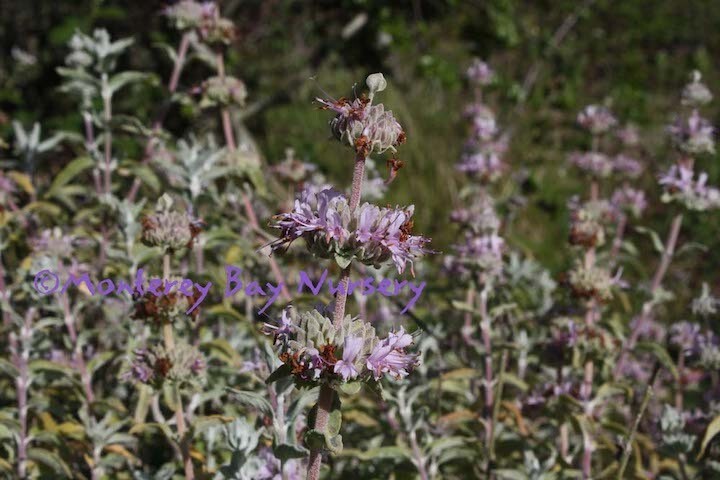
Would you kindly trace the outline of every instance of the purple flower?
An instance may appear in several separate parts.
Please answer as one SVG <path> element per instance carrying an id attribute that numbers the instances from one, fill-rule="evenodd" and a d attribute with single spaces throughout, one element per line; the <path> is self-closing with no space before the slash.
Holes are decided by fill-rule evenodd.
<path id="1" fill-rule="evenodd" d="M 198 358 L 193 359 L 189 366 L 190 371 L 195 374 L 199 374 L 200 373 L 206 368 L 206 364 L 204 358 L 200 357 L 196 357 Z"/>
<path id="2" fill-rule="evenodd" d="M 366 365 L 368 370 L 372 371 L 375 380 L 379 380 L 384 374 L 388 374 L 397 379 L 402 378 L 408 375 L 410 370 L 416 363 L 417 355 L 406 353 L 404 349 L 412 344 L 412 336 L 406 333 L 401 326 L 399 332 L 390 332 L 387 338 L 379 342 L 374 348 L 367 360 Z"/>
<path id="3" fill-rule="evenodd" d="M 644 192 L 626 185 L 626 186 L 616 189 L 611 198 L 611 202 L 615 208 L 630 211 L 634 216 L 639 217 L 647 206 L 647 203 Z"/>
<path id="4" fill-rule="evenodd" d="M 612 159 L 613 169 L 615 172 L 623 174 L 631 178 L 636 178 L 643 172 L 644 168 L 641 162 L 634 158 L 623 154 L 619 154 Z"/>
<path id="5" fill-rule="evenodd" d="M 569 162 L 579 168 L 598 177 L 607 177 L 612 173 L 614 165 L 611 159 L 607 155 L 597 152 L 577 152 L 569 155 Z"/>
<path id="6" fill-rule="evenodd" d="M 661 175 L 659 183 L 666 187 L 667 195 L 670 200 L 677 199 L 683 202 L 688 208 L 698 210 L 703 210 L 720 207 L 720 190 L 714 187 L 707 186 L 708 174 L 702 171 L 696 180 L 694 180 L 694 173 L 692 169 L 682 165 L 673 165 L 667 173 Z"/>
<path id="7" fill-rule="evenodd" d="M 123 377 L 127 380 L 133 380 L 145 384 L 149 383 L 154 376 L 154 373 L 148 358 L 148 353 L 146 349 L 136 349 L 134 352 L 134 359 L 130 366 L 130 370 L 125 373 Z"/>
<path id="8" fill-rule="evenodd" d="M 294 211 L 276 216 L 277 221 L 274 226 L 281 230 L 281 237 L 272 244 L 274 251 L 302 236 L 306 240 L 311 251 L 324 258 L 330 258 L 334 255 L 350 259 L 355 258 L 368 265 L 378 265 L 391 259 L 400 274 L 404 271 L 408 262 L 412 265 L 415 258 L 430 252 L 425 246 L 429 241 L 426 237 L 411 235 L 413 206 L 403 209 L 397 208 L 380 208 L 365 202 L 351 215 L 346 197 L 333 190 L 324 190 L 316 195 L 306 192 L 301 199 L 296 201 Z"/>
<path id="9" fill-rule="evenodd" d="M 273 227 L 281 229 L 281 238 L 272 246 L 276 249 L 278 245 L 289 243 L 305 234 L 313 232 L 322 232 L 326 242 L 333 240 L 342 241 L 347 238 L 348 232 L 343 226 L 344 222 L 340 211 L 349 210 L 346 198 L 334 189 L 328 188 L 317 193 L 307 190 L 302 193 L 299 199 L 295 200 L 295 206 L 293 212 L 281 214 L 275 218 L 279 219 Z"/>
<path id="10" fill-rule="evenodd" d="M 588 105 L 578 114 L 577 119 L 578 124 L 587 129 L 594 134 L 599 134 L 604 133 L 611 129 L 617 122 L 617 121 L 610 111 L 610 110 L 603 106 L 593 105 Z"/>
<path id="11" fill-rule="evenodd" d="M 264 323 L 265 328 L 269 330 L 268 333 L 272 332 L 275 336 L 275 340 L 281 337 L 286 338 L 293 332 L 293 325 L 292 318 L 290 314 L 290 307 L 283 309 L 281 316 L 280 325 L 273 325 L 266 323 Z"/>
<path id="12" fill-rule="evenodd" d="M 466 269 L 477 271 L 486 281 L 491 278 L 498 277 L 501 275 L 503 266 L 503 254 L 505 250 L 505 244 L 504 239 L 493 232 L 489 234 L 477 235 L 468 233 L 464 244 L 456 245 L 454 248 L 459 255 L 453 259 L 455 263 L 459 263 L 452 269 L 461 272 Z"/>
<path id="13" fill-rule="evenodd" d="M 334 367 L 334 372 L 342 376 L 345 381 L 357 377 L 358 372 L 354 364 L 363 346 L 363 338 L 359 337 L 351 337 L 349 336 L 344 339 L 343 354 L 342 359 L 337 361 Z"/>
<path id="14" fill-rule="evenodd" d="M 686 119 L 678 118 L 668 129 L 674 144 L 682 151 L 693 155 L 707 153 L 711 154 L 715 152 L 714 141 L 714 129 L 707 120 L 701 117 L 697 110 L 693 110 L 690 116 Z"/>
<path id="15" fill-rule="evenodd" d="M 624 127 L 618 130 L 616 134 L 619 140 L 627 147 L 633 147 L 638 145 L 640 140 L 638 131 L 637 127 L 631 124 L 629 124 Z"/>
<path id="16" fill-rule="evenodd" d="M 470 105 L 467 111 L 472 111 L 472 132 L 475 138 L 482 141 L 488 141 L 495 137 L 499 130 L 495 116 L 489 108 L 480 104 Z"/>
<path id="17" fill-rule="evenodd" d="M 699 325 L 685 321 L 679 323 L 673 324 L 670 330 L 669 339 L 670 343 L 675 345 L 681 348 L 683 354 L 688 355 L 697 350 L 702 338 Z"/>
<path id="18" fill-rule="evenodd" d="M 466 74 L 469 81 L 480 86 L 484 86 L 490 84 L 494 78 L 495 75 L 493 70 L 489 67 L 487 63 L 481 60 L 476 58 L 472 62 L 468 68 Z"/>
<path id="19" fill-rule="evenodd" d="M 7 176 L 5 176 L 3 172 L 0 172 L 0 193 L 8 195 L 15 193 L 17 189 L 15 184 L 11 178 Z"/>
<path id="20" fill-rule="evenodd" d="M 456 168 L 462 172 L 483 180 L 490 181 L 497 179 L 505 170 L 505 166 L 500 157 L 496 152 L 489 151 L 487 152 L 476 152 L 463 155 Z"/>

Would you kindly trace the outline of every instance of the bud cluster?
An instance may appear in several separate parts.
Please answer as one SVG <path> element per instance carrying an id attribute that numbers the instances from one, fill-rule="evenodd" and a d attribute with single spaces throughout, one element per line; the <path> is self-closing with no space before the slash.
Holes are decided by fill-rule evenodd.
<path id="1" fill-rule="evenodd" d="M 177 212 L 172 210 L 173 201 L 169 196 L 165 194 L 158 201 L 155 213 L 144 217 L 142 220 L 142 232 L 143 242 L 150 246 L 157 246 L 169 251 L 175 251 L 187 247 L 191 247 L 194 240 L 201 231 L 197 223 L 192 221 L 190 217 L 186 214 Z"/>
<path id="2" fill-rule="evenodd" d="M 376 92 L 383 91 L 387 85 L 382 73 L 368 76 L 366 83 L 370 90 L 369 96 L 364 95 L 351 101 L 344 97 L 334 101 L 317 98 L 323 109 L 328 109 L 336 112 L 336 116 L 330 121 L 331 131 L 336 139 L 351 146 L 359 153 L 366 157 L 373 153 L 381 154 L 389 150 L 395 152 L 397 146 L 405 142 L 406 138 L 405 133 L 391 111 L 385 109 L 383 104 L 372 105 L 372 100 Z"/>

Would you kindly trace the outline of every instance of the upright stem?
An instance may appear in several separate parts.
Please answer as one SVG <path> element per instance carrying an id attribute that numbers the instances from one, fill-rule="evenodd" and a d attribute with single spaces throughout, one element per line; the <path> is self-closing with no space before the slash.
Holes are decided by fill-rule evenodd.
<path id="1" fill-rule="evenodd" d="M 12 322 L 9 309 L 3 305 L 5 302 L 10 302 L 10 294 L 9 290 L 6 285 L 5 280 L 5 271 L 3 262 L 2 257 L 2 252 L 0 249 L 0 305 L 2 305 L 3 326 L 8 328 Z"/>
<path id="2" fill-rule="evenodd" d="M 684 385 L 685 356 L 683 348 L 681 348 L 679 354 L 678 362 L 677 367 L 679 378 L 676 383 L 675 398 L 675 408 L 680 411 L 684 410 L 683 409 L 684 399 L 684 390 L 683 383 Z"/>
<path id="3" fill-rule="evenodd" d="M 322 432 L 326 428 L 335 392 L 327 383 L 321 385 L 318 401 L 314 430 Z M 333 326 L 339 328 L 345 315 L 345 310 L 348 293 L 348 284 L 350 273 L 350 265 L 341 272 L 338 292 L 336 296 L 333 318 Z M 359 204 L 366 158 L 362 153 L 356 153 L 349 207 L 352 215 Z M 312 449 L 310 453 L 307 476 L 307 480 L 318 480 L 320 468 L 322 461 L 322 449 Z"/>
<path id="4" fill-rule="evenodd" d="M 174 94 L 177 89 L 181 73 L 184 66 L 190 42 L 191 34 L 186 32 L 182 38 L 178 50 L 172 73 L 168 85 L 169 94 Z M 165 116 L 169 108 L 163 108 L 158 115 L 153 124 L 153 133 L 156 134 L 160 131 Z M 153 136 L 146 141 L 142 164 L 144 165 L 148 163 L 151 157 L 153 150 Z M 139 189 L 141 182 L 138 176 L 136 177 L 127 196 L 128 202 L 133 202 Z"/>
<path id="5" fill-rule="evenodd" d="M 584 403 L 585 413 L 589 419 L 592 415 L 591 401 L 594 373 L 594 364 L 592 358 L 588 358 L 585 363 L 584 368 L 583 382 L 580 395 Z M 589 435 L 583 437 L 583 449 L 582 470 L 584 479 L 590 479 L 592 474 L 592 453 L 594 449 L 593 440 Z M 594 323 L 596 310 L 597 306 L 595 301 L 591 299 L 587 304 L 585 315 L 585 324 L 587 335 L 590 335 Z M 589 269 L 593 267 L 595 263 L 595 247 L 591 247 L 586 251 L 585 258 L 585 267 Z M 593 180 L 590 189 L 590 201 L 597 201 L 599 197 L 599 185 L 597 180 Z M 597 145 L 599 141 L 596 136 L 593 140 L 593 151 L 597 150 Z"/>
<path id="6" fill-rule="evenodd" d="M 91 405 L 94 401 L 94 394 L 92 388 L 92 381 L 85 362 L 81 347 L 79 345 L 73 317 L 70 308 L 69 300 L 65 291 L 61 297 L 61 301 L 63 308 L 65 322 L 73 347 L 73 356 L 75 367 L 79 372 L 83 386 L 87 402 Z"/>
<path id="7" fill-rule="evenodd" d="M 105 194 L 109 195 L 111 192 L 111 175 L 110 166 L 112 158 L 112 132 L 111 128 L 112 110 L 111 97 L 108 91 L 108 81 L 107 74 L 103 74 L 102 80 L 103 86 L 102 98 L 103 100 L 103 116 L 105 129 L 104 134 L 104 160 L 105 164 L 104 173 L 104 184 Z"/>
<path id="8" fill-rule="evenodd" d="M 174 386 L 175 406 L 175 413 L 178 437 L 180 438 L 180 448 L 183 459 L 183 463 L 185 472 L 185 478 L 190 480 L 194 479 L 194 471 L 192 461 L 189 452 L 189 447 L 188 438 L 186 438 L 186 429 L 182 399 L 178 388 Z M 165 321 L 162 328 L 165 349 L 169 353 L 175 350 L 175 344 L 172 326 L 172 323 Z M 165 253 L 163 259 L 163 281 L 166 282 L 170 274 L 170 254 Z"/>
<path id="9" fill-rule="evenodd" d="M 410 431 L 408 436 L 412 451 L 413 456 L 415 461 L 414 462 L 418 471 L 421 480 L 429 480 L 429 476 L 426 468 L 424 459 L 420 448 L 417 439 L 417 435 L 414 429 Z"/>
<path id="10" fill-rule="evenodd" d="M 593 378 L 594 372 L 594 364 L 592 360 L 588 360 L 585 364 L 583 382 L 581 394 L 582 399 L 585 404 L 585 410 L 586 416 L 590 417 L 592 414 L 592 410 L 590 406 L 590 397 L 592 393 Z M 592 478 L 592 453 L 594 449 L 593 440 L 589 433 L 587 435 L 583 434 L 583 454 L 582 465 L 583 479 L 587 480 Z"/>
<path id="11" fill-rule="evenodd" d="M 481 332 L 482 334 L 485 357 L 484 361 L 485 373 L 484 387 L 485 399 L 483 413 L 486 422 L 485 433 L 485 441 L 489 450 L 494 434 L 494 429 L 492 413 L 494 404 L 493 389 L 493 374 L 492 355 L 491 330 L 490 319 L 487 310 L 487 286 L 480 293 Z"/>
<path id="12" fill-rule="evenodd" d="M 473 313 L 470 309 L 474 308 L 476 294 L 475 283 L 471 281 L 466 293 L 466 303 L 469 307 L 468 311 L 465 312 L 464 317 L 464 325 L 462 331 L 462 338 L 469 347 L 477 346 L 477 342 L 472 338 L 473 328 Z"/>
<path id="13" fill-rule="evenodd" d="M 621 353 L 615 368 L 616 375 L 622 371 L 628 352 L 634 348 L 645 325 L 651 314 L 653 303 L 653 298 L 657 291 L 660 287 L 669 267 L 671 261 L 674 254 L 682 223 L 683 215 L 678 213 L 673 219 L 661 259 L 652 281 L 650 291 L 651 295 L 651 299 L 644 303 L 639 317 L 632 332 Z"/>
<path id="14" fill-rule="evenodd" d="M 621 247 L 627 224 L 627 214 L 621 213 L 617 224 L 616 231 L 611 250 L 610 255 L 610 260 L 611 264 L 615 264 L 618 255 Z"/>
<path id="15" fill-rule="evenodd" d="M 36 310 L 32 307 L 26 314 L 20 333 L 19 340 L 16 335 L 11 334 L 10 339 L 10 347 L 12 354 L 14 363 L 18 371 L 18 375 L 16 379 L 17 398 L 19 425 L 17 452 L 17 470 L 18 478 L 26 478 L 27 468 L 27 448 L 29 441 L 27 427 L 28 403 L 28 388 L 29 382 L 28 367 L 30 352 L 30 344 L 32 336 L 32 320 Z"/>
<path id="16" fill-rule="evenodd" d="M 92 120 L 92 115 L 86 110 L 83 114 L 83 119 L 85 135 L 85 150 L 95 159 L 97 159 L 96 152 L 96 147 L 94 144 L 95 140 L 94 131 Z M 102 188 L 99 177 L 97 175 L 93 175 L 95 189 L 98 196 L 102 194 Z"/>
<path id="17" fill-rule="evenodd" d="M 643 415 L 654 392 L 654 385 L 659 369 L 659 364 L 656 364 L 643 396 L 640 408 L 636 417 L 629 435 L 625 443 L 623 454 L 617 478 L 619 480 L 623 480 L 623 475 L 628 464 L 632 449 L 632 444 L 637 433 Z"/>

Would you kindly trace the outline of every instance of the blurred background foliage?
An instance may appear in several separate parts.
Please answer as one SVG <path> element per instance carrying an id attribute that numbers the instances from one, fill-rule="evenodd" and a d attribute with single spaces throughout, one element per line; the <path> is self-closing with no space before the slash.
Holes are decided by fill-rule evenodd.
<path id="1" fill-rule="evenodd" d="M 566 152 L 582 147 L 587 138 L 575 126 L 575 115 L 586 103 L 608 103 L 621 120 L 636 123 L 643 133 L 642 155 L 651 167 L 642 182 L 653 199 L 660 195 L 654 177 L 672 158 L 661 127 L 670 119 L 690 70 L 699 68 L 707 84 L 717 93 L 718 68 L 712 55 L 720 51 L 720 3 L 704 0 L 554 1 L 364 0 L 318 1 L 266 0 L 228 0 L 221 2 L 223 13 L 237 24 L 240 34 L 228 54 L 228 71 L 246 81 L 251 103 L 242 118 L 270 165 L 281 160 L 290 146 L 301 159 L 319 164 L 333 182 L 348 182 L 348 151 L 328 138 L 325 114 L 312 114 L 314 96 L 353 95 L 346 87 L 375 71 L 383 71 L 391 84 L 384 99 L 406 128 L 409 141 L 400 156 L 407 164 L 388 196 L 389 203 L 416 203 L 416 230 L 433 237 L 436 250 L 447 251 L 457 233 L 445 221 L 462 185 L 454 167 L 467 132 L 461 111 L 467 95 L 463 72 L 474 55 L 487 60 L 500 75 L 490 99 L 503 125 L 512 131 L 510 159 L 514 173 L 505 190 L 521 201 L 506 234 L 516 246 L 533 252 L 544 265 L 557 272 L 563 269 L 567 197 L 582 193 L 582 179 L 566 168 Z M 157 1 L 82 1 L 0 0 L 0 135 L 11 138 L 11 119 L 28 125 L 41 120 L 45 132 L 80 129 L 81 120 L 72 100 L 59 93 L 60 79 L 55 70 L 67 53 L 66 43 L 77 29 L 107 28 L 115 38 L 133 36 L 136 42 L 119 68 L 147 71 L 166 79 L 171 66 L 160 45 L 178 43 L 160 12 L 169 3 Z M 150 120 L 165 95 L 160 80 L 153 88 L 135 87 L 125 90 L 115 110 Z M 718 262 L 715 222 L 700 224 L 691 217 L 682 236 L 704 244 L 712 261 L 692 263 L 698 271 L 684 273 L 699 282 Z M 657 256 L 648 237 L 636 233 L 633 241 L 651 262 L 639 261 L 634 267 L 647 278 Z M 176 106 L 166 120 L 166 128 L 181 137 L 193 114 Z M 180 90 L 190 92 L 205 76 L 208 68 L 196 61 L 187 67 Z M 644 221 L 662 235 L 671 217 L 665 207 L 648 213 Z M 73 158 L 71 151 L 48 158 L 39 168 L 50 174 Z M 121 154 L 130 159 L 140 158 L 140 143 L 128 141 Z M 718 162 L 710 162 L 711 180 L 719 178 Z M 214 116 L 208 115 L 206 130 L 218 129 Z M 683 283 L 683 279 L 667 279 L 670 288 Z M 718 125 L 716 113 L 709 118 Z"/>

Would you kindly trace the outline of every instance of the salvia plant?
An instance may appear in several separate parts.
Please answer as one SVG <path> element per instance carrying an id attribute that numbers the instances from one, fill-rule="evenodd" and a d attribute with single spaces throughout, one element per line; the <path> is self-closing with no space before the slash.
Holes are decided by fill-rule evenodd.
<path id="1" fill-rule="evenodd" d="M 142 71 L 135 59 L 138 39 L 120 38 L 105 28 L 69 31 L 61 65 L 54 65 L 69 127 L 58 131 L 42 117 L 0 119 L 0 251 L 0 478 L 313 480 L 342 478 L 543 480 L 572 479 L 720 479 L 720 340 L 717 322 L 720 300 L 707 247 L 693 236 L 695 223 L 714 224 L 720 200 L 717 183 L 713 91 L 699 71 L 690 72 L 665 118 L 633 124 L 613 98 L 594 98 L 578 112 L 557 111 L 559 127 L 550 176 L 523 149 L 525 91 L 497 64 L 474 59 L 466 64 L 461 88 L 439 92 L 428 104 L 456 93 L 463 109 L 442 116 L 464 139 L 432 162 L 451 172 L 452 199 L 442 217 L 426 219 L 434 193 L 415 188 L 424 141 L 404 98 L 408 72 L 390 65 L 383 73 L 372 73 L 338 99 L 294 83 L 283 95 L 304 106 L 303 119 L 288 126 L 264 115 L 270 100 L 261 97 L 265 84 L 253 81 L 253 67 L 233 47 L 254 34 L 237 28 L 218 3 L 180 0 L 157 12 L 175 44 L 157 44 L 162 73 Z M 252 136 L 260 124 L 288 139 L 266 159 L 263 141 Z M 529 231 L 522 219 L 546 209 L 562 223 Z M 536 207 L 545 182 L 564 183 L 563 195 Z M 294 142 L 286 131 L 328 121 L 327 131 L 303 130 L 304 142 Z M 306 142 L 326 137 L 329 158 L 314 158 Z M 423 235 L 429 224 L 453 239 L 445 247 Z M 550 234 L 556 263 L 533 248 Z M 39 59 L 14 48 L 12 60 L 27 68 Z M 342 33 L 346 37 L 368 20 L 358 16 Z"/>

